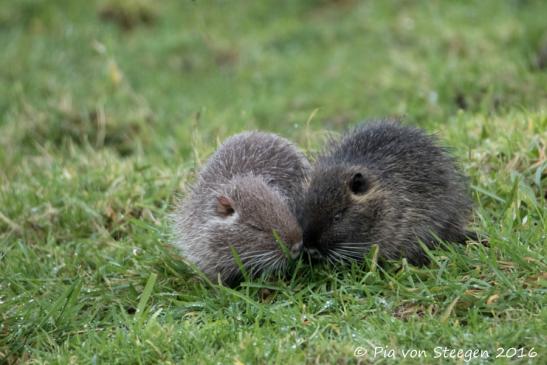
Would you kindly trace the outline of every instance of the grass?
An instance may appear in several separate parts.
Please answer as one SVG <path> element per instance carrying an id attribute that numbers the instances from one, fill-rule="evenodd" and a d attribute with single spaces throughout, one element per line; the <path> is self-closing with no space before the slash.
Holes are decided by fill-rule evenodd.
<path id="1" fill-rule="evenodd" d="M 23 0 L 0 5 L 0 253 L 0 362 L 9 363 L 358 363 L 418 363 L 418 359 L 403 359 L 402 350 L 426 350 L 425 363 L 456 362 L 464 359 L 433 359 L 435 347 L 489 351 L 487 362 L 544 363 L 547 356 L 546 265 L 546 180 L 547 96 L 545 2 L 539 0 L 430 2 L 287 1 L 267 2 L 109 0 L 88 2 Z M 196 169 L 225 137 L 245 129 L 271 130 L 294 140 L 311 153 L 320 147 L 326 132 L 339 132 L 362 119 L 396 115 L 439 135 L 454 151 L 471 179 L 476 206 L 473 227 L 489 236 L 489 248 L 476 244 L 433 251 L 431 266 L 419 268 L 398 261 L 385 268 L 376 267 L 372 258 L 366 264 L 343 268 L 302 266 L 289 278 L 246 282 L 236 289 L 208 285 L 183 263 L 170 246 L 167 219 L 175 194 L 194 178 Z M 500 349 L 522 349 L 514 358 L 495 358 Z M 358 346 L 368 354 L 355 358 Z M 374 347 L 386 350 L 374 356 Z"/>

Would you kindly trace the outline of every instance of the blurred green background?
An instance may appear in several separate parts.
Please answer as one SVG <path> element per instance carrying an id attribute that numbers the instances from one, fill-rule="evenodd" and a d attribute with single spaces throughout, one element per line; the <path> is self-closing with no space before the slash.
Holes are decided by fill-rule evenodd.
<path id="1" fill-rule="evenodd" d="M 9 363 L 256 363 L 365 363 L 379 359 L 352 356 L 356 346 L 377 345 L 431 350 L 436 346 L 488 349 L 493 354 L 498 346 L 534 349 L 545 359 L 545 228 L 547 105 L 547 1 L 411 1 L 303 0 L 299 1 L 1 0 L 0 13 L 0 360 Z M 237 289 L 211 288 L 194 277 L 170 247 L 167 217 L 176 194 L 181 192 L 198 167 L 225 137 L 246 129 L 264 129 L 292 139 L 310 153 L 320 147 L 326 133 L 337 133 L 362 120 L 394 116 L 439 134 L 445 144 L 452 147 L 470 178 L 477 208 L 472 226 L 490 237 L 490 249 L 472 246 L 457 251 L 439 251 L 431 268 L 399 267 L 385 273 L 369 271 L 366 266 L 299 273 L 295 280 L 270 283 L 261 280 Z"/>
<path id="2" fill-rule="evenodd" d="M 228 135 L 244 128 L 260 128 L 296 136 L 314 110 L 319 109 L 311 124 L 316 128 L 339 129 L 363 119 L 388 116 L 405 116 L 408 122 L 429 126 L 447 123 L 460 111 L 489 114 L 511 109 L 534 109 L 545 105 L 547 78 L 545 73 L 547 48 L 545 1 L 387 1 L 383 2 L 342 0 L 336 1 L 167 1 L 157 2 L 142 0 L 76 1 L 22 1 L 4 1 L 0 9 L 1 79 L 0 109 L 3 136 L 9 135 L 30 150 L 34 144 L 60 144 L 68 140 L 81 144 L 84 140 L 110 147 L 124 155 L 142 147 L 148 157 L 168 159 L 173 151 L 188 152 L 193 126 L 209 138 Z M 99 115 L 104 125 L 105 137 L 97 136 Z M 4 151 L 1 158 L 5 163 L 17 158 Z"/>

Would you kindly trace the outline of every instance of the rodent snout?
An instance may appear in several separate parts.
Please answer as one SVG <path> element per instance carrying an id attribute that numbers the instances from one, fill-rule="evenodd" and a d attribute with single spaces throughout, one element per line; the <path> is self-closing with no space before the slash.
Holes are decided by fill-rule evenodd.
<path id="1" fill-rule="evenodd" d="M 317 230 L 313 229 L 305 229 L 303 233 L 303 240 L 304 248 L 308 251 L 315 249 L 320 249 L 319 245 L 321 236 L 318 234 Z"/>
<path id="2" fill-rule="evenodd" d="M 309 257 L 313 260 L 320 260 L 327 255 L 327 248 L 323 246 L 321 241 L 318 235 L 312 231 L 310 232 L 305 231 L 303 240 L 304 250 Z"/>
<path id="3" fill-rule="evenodd" d="M 306 251 L 310 258 L 314 260 L 320 260 L 323 256 L 320 252 L 320 251 L 314 248 L 307 248 Z"/>
<path id="4" fill-rule="evenodd" d="M 290 248 L 290 254 L 292 259 L 296 259 L 302 252 L 304 247 L 302 241 L 300 241 L 296 243 Z"/>

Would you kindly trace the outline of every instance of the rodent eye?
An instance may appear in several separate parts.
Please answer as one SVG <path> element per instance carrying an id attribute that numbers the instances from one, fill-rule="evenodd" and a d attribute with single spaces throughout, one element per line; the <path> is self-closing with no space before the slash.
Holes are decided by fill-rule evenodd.
<path id="1" fill-rule="evenodd" d="M 360 195 L 366 193 L 369 189 L 369 183 L 365 177 L 360 173 L 355 173 L 352 177 L 349 184 L 350 190 L 355 194 Z"/>
<path id="2" fill-rule="evenodd" d="M 342 212 L 338 212 L 340 213 L 335 214 L 333 218 L 334 223 L 335 222 L 339 222 L 342 218 L 343 215 Z"/>

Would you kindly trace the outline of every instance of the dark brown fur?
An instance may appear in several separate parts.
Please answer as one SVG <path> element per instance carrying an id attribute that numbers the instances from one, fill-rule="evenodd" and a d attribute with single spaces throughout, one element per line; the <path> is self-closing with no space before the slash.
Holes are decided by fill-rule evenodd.
<path id="1" fill-rule="evenodd" d="M 430 247 L 436 246 L 439 241 L 464 242 L 467 236 L 466 228 L 472 208 L 465 179 L 446 150 L 438 146 L 435 138 L 418 129 L 385 121 L 361 125 L 330 145 L 318 158 L 312 170 L 310 184 L 305 195 L 302 211 L 300 215 L 305 249 L 317 256 L 333 261 L 360 260 L 373 244 L 379 244 L 381 257 L 389 259 L 406 258 L 413 264 L 422 264 L 429 261 L 418 241 Z"/>

